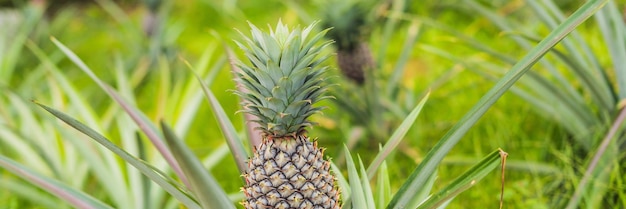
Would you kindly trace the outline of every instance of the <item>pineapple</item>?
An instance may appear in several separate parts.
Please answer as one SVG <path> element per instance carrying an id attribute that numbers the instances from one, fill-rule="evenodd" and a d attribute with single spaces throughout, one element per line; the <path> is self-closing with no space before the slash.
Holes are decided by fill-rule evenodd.
<path id="1" fill-rule="evenodd" d="M 316 102 L 326 98 L 323 94 L 328 89 L 323 83 L 328 66 L 321 65 L 330 55 L 321 56 L 320 51 L 330 44 L 330 41 L 318 44 L 328 30 L 312 35 L 313 24 L 301 30 L 297 28 L 291 30 L 279 22 L 275 29 L 266 34 L 250 23 L 252 38 L 244 37 L 243 43 L 236 42 L 243 49 L 250 65 L 236 60 L 236 65 L 242 70 L 236 73 L 238 82 L 246 91 L 235 91 L 243 100 L 244 111 L 259 118 L 253 122 L 257 122 L 262 133 L 262 143 L 255 148 L 253 157 L 248 162 L 248 170 L 243 174 L 246 184 L 243 190 L 246 197 L 242 204 L 247 208 L 340 208 L 339 192 L 334 184 L 335 180 L 329 171 L 330 163 L 323 159 L 323 150 L 318 147 L 316 142 L 307 136 L 305 128 L 313 124 L 307 118 L 313 114 L 320 111 L 322 107 L 312 107 Z"/>
<path id="2" fill-rule="evenodd" d="M 355 48 L 347 49 L 337 49 L 337 59 L 338 65 L 341 70 L 342 74 L 356 83 L 360 85 L 364 84 L 365 78 L 364 71 L 374 66 L 374 63 L 371 54 L 371 52 L 368 45 L 364 43 L 359 43 Z"/>
<path id="3" fill-rule="evenodd" d="M 330 38 L 336 41 L 337 53 L 337 63 L 343 75 L 356 83 L 360 85 L 364 83 L 365 79 L 365 71 L 374 67 L 374 63 L 369 46 L 365 42 L 369 35 L 370 31 L 371 20 L 369 8 L 373 7 L 370 1 L 329 0 L 323 7 L 323 27 L 334 29 L 328 33 Z"/>

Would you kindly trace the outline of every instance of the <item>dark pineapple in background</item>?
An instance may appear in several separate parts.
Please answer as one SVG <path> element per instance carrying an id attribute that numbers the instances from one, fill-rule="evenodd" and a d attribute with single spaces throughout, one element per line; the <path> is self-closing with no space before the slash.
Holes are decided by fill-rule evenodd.
<path id="1" fill-rule="evenodd" d="M 337 0 L 331 0 L 322 6 L 322 27 L 327 28 L 333 28 L 328 33 L 328 38 L 336 41 L 337 61 L 339 67 L 343 75 L 361 86 L 365 80 L 365 70 L 373 68 L 375 63 L 372 58 L 372 54 L 370 49 L 366 42 L 370 34 L 372 18 L 371 8 L 373 8 L 373 4 L 368 1 L 360 2 Z"/>

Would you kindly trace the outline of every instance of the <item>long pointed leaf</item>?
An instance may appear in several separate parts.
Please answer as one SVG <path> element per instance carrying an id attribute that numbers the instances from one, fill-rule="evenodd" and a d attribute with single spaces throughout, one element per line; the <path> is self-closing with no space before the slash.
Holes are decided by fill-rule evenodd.
<path id="1" fill-rule="evenodd" d="M 418 209 L 426 209 L 437 208 L 457 196 L 457 195 L 473 186 L 488 174 L 499 166 L 501 161 L 501 150 L 496 150 L 488 155 L 482 160 L 460 176 L 447 186 L 432 196 L 423 203 L 419 205 Z"/>
<path id="2" fill-rule="evenodd" d="M 413 200 L 410 203 L 410 208 L 414 208 L 418 206 L 418 205 L 422 203 L 430 197 L 432 192 L 432 189 L 438 176 L 438 172 L 436 169 L 427 180 L 424 186 L 425 187 L 420 188 L 414 196 Z M 394 195 L 398 195 L 402 192 L 400 190 Z"/>
<path id="3" fill-rule="evenodd" d="M 15 73 L 16 67 L 19 61 L 24 44 L 29 38 L 29 36 L 36 27 L 45 11 L 45 7 L 41 4 L 35 2 L 31 2 L 26 8 L 24 20 L 20 23 L 18 32 L 15 34 L 4 32 L 0 34 L 0 45 L 8 44 L 5 49 L 4 45 L 2 50 L 0 52 L 0 73 L 0 85 L 4 85 L 8 86 L 13 75 Z M 7 30 L 3 27 L 3 31 Z M 8 43 L 5 42 L 6 39 Z"/>
<path id="4" fill-rule="evenodd" d="M 236 163 L 240 173 L 244 173 L 247 169 L 247 165 L 246 162 L 249 157 L 244 146 L 235 129 L 232 123 L 226 114 L 224 110 L 215 96 L 210 89 L 206 86 L 202 80 L 196 73 L 192 71 L 194 75 L 200 83 L 203 90 L 216 118 L 225 137 L 230 149 L 233 154 Z"/>
<path id="5" fill-rule="evenodd" d="M 78 208 L 85 209 L 111 209 L 113 208 L 86 194 L 79 190 L 70 187 L 56 180 L 37 173 L 2 155 L 0 155 L 0 166 L 20 177 L 32 183 Z"/>
<path id="6" fill-rule="evenodd" d="M 384 160 L 396 147 L 404 137 L 410 128 L 421 111 L 425 103 L 428 99 L 430 93 L 427 93 L 418 104 L 404 120 L 401 124 L 392 135 L 389 140 L 385 144 L 382 149 L 376 156 L 372 162 L 367 169 L 368 178 L 371 179 L 380 165 Z"/>
<path id="7" fill-rule="evenodd" d="M 54 38 L 51 38 L 52 42 L 65 53 L 66 56 L 93 80 L 113 99 L 121 106 L 124 110 L 135 122 L 138 126 L 146 135 L 164 158 L 183 182 L 187 185 L 187 181 L 180 168 L 170 152 L 164 144 L 162 137 L 157 130 L 153 123 L 149 121 L 145 115 L 135 107 L 127 103 L 121 96 L 105 83 L 98 78 L 93 72 L 77 55 L 64 45 Z"/>
<path id="8" fill-rule="evenodd" d="M 363 193 L 365 197 L 365 201 L 367 205 L 367 208 L 375 209 L 376 205 L 374 201 L 374 197 L 372 191 L 368 177 L 364 167 L 365 167 L 360 156 L 357 156 L 357 157 L 359 164 L 359 169 L 360 179 L 363 191 Z"/>
<path id="9" fill-rule="evenodd" d="M 175 111 L 177 116 L 173 125 L 176 132 L 181 138 L 185 138 L 185 135 L 180 134 L 186 134 L 191 126 L 194 118 L 196 117 L 203 100 L 203 92 L 199 91 L 199 85 L 195 82 L 196 78 L 194 77 L 190 77 L 182 84 L 178 84 L 182 92 L 179 100 L 176 100 L 175 105 L 177 107 Z M 203 79 L 207 86 L 211 86 L 216 77 L 226 63 L 226 56 L 222 55 L 212 62 L 209 60 L 216 53 L 215 46 L 218 44 L 206 46 L 206 49 L 194 66 L 194 69 L 198 70 L 197 74 L 202 75 L 206 75 L 204 79 Z M 208 74 L 205 70 L 203 69 L 208 69 Z M 209 63 L 213 64 L 209 67 Z"/>
<path id="10" fill-rule="evenodd" d="M 113 152 L 147 176 L 153 181 L 159 185 L 165 190 L 188 207 L 195 209 L 199 209 L 200 207 L 197 203 L 186 194 L 179 189 L 177 185 L 173 184 L 173 181 L 164 176 L 162 172 L 157 172 L 157 170 L 143 161 L 129 154 L 125 151 L 118 147 L 105 137 L 71 117 L 61 112 L 42 104 L 35 103 L 56 117 L 60 119 L 77 130 L 83 133 Z"/>
<path id="11" fill-rule="evenodd" d="M 601 8 L 608 0 L 589 1 L 568 18 L 535 47 L 505 74 L 484 97 L 451 129 L 447 133 L 433 148 L 426 156 L 424 160 L 415 170 L 409 178 L 410 180 L 405 182 L 400 189 L 408 191 L 401 195 L 396 195 L 387 208 L 400 208 L 406 205 L 412 200 L 413 196 L 419 188 L 423 187 L 427 180 L 432 174 L 441 161 L 466 133 L 507 90 L 554 46 L 570 32 Z"/>
<path id="12" fill-rule="evenodd" d="M 341 192 L 342 200 L 344 203 L 343 208 L 346 208 L 347 203 L 346 201 L 351 195 L 351 191 L 350 186 L 344 175 L 342 174 L 341 170 L 336 164 L 331 162 L 331 169 L 336 179 L 336 185 L 338 185 L 339 189 Z"/>
<path id="13" fill-rule="evenodd" d="M 367 205 L 364 192 L 363 187 L 358 174 L 358 171 L 354 163 L 354 161 L 348 148 L 344 144 L 344 150 L 346 154 L 346 158 L 348 174 L 351 191 L 351 196 L 347 198 L 345 197 L 343 198 L 348 199 L 352 204 L 352 208 L 367 209 Z"/>
<path id="14" fill-rule="evenodd" d="M 376 208 L 384 208 L 385 206 L 391 198 L 391 188 L 388 169 L 387 166 L 386 161 L 383 161 L 383 162 L 378 170 L 377 181 L 377 191 Z"/>
<path id="15" fill-rule="evenodd" d="M 615 74 L 619 96 L 619 98 L 623 103 L 626 98 L 626 59 L 623 58 L 626 57 L 626 31 L 621 13 L 618 6 L 616 5 L 615 1 L 611 1 L 609 6 L 606 7 L 595 16 L 607 46 L 612 62 Z"/>
<path id="16" fill-rule="evenodd" d="M 167 126 L 162 120 L 161 126 L 167 143 L 174 156 L 181 166 L 184 173 L 188 178 L 191 186 L 191 190 L 204 209 L 216 208 L 217 209 L 235 209 L 234 204 L 229 199 L 227 195 L 219 184 L 207 170 L 202 165 L 202 164 L 189 148 L 185 145 L 183 141 L 177 138 L 169 126 Z"/>
<path id="17" fill-rule="evenodd" d="M 388 80 L 385 89 L 385 93 L 388 95 L 392 95 L 392 92 L 399 86 L 398 82 L 400 81 L 401 77 L 404 73 L 406 64 L 411 54 L 418 39 L 422 33 L 421 27 L 421 23 L 419 21 L 413 20 L 410 25 L 408 30 L 406 39 L 402 46 L 403 46 L 400 56 L 396 62 L 391 76 Z"/>

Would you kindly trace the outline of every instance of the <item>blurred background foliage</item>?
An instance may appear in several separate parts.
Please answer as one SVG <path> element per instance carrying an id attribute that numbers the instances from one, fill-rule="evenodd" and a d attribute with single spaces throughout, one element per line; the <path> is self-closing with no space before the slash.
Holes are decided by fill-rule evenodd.
<path id="1" fill-rule="evenodd" d="M 54 37 L 69 47 L 89 65 L 101 79 L 117 88 L 129 84 L 127 95 L 151 119 L 181 122 L 179 133 L 198 156 L 206 156 L 223 147 L 223 137 L 207 104 L 184 96 L 200 89 L 192 81 L 184 61 L 189 61 L 203 77 L 212 78 L 211 88 L 239 131 L 244 129 L 243 116 L 234 113 L 239 109 L 237 97 L 229 91 L 235 88 L 228 66 L 225 46 L 235 48 L 231 38 L 238 36 L 236 29 L 246 29 L 248 21 L 258 26 L 273 24 L 278 18 L 291 25 L 305 25 L 320 18 L 325 25 L 340 29 L 347 16 L 329 14 L 341 9 L 337 2 L 349 4 L 359 1 L 292 0 L 282 1 L 223 1 L 97 0 L 91 1 L 69 0 L 0 0 L 0 154 L 34 166 L 46 166 L 33 168 L 70 184 L 109 203 L 116 198 L 98 188 L 98 177 L 89 171 L 73 145 L 64 145 L 64 132 L 58 124 L 29 101 L 34 100 L 55 106 L 88 120 L 89 116 L 79 110 L 81 105 L 101 124 L 101 132 L 123 145 L 122 133 L 129 133 L 115 122 L 121 112 L 105 94 L 52 44 L 49 37 Z M 367 162 L 383 139 L 387 138 L 426 92 L 431 92 L 423 111 L 389 165 L 391 179 L 405 179 L 440 137 L 493 86 L 492 80 L 506 70 L 552 29 L 532 5 L 523 0 L 471 1 L 418 1 L 384 0 L 363 3 L 366 27 L 356 31 L 356 37 L 371 49 L 371 61 L 362 84 L 344 77 L 335 59 L 328 62 L 336 68 L 334 95 L 337 99 L 323 102 L 328 108 L 323 115 L 317 115 L 312 119 L 320 125 L 311 131 L 327 149 L 326 153 L 341 162 L 343 158 L 341 144 L 346 143 Z M 499 146 L 509 154 L 504 191 L 504 205 L 509 208 L 546 208 L 563 207 L 581 179 L 588 162 L 612 121 L 624 106 L 618 85 L 620 70 L 613 65 L 615 58 L 607 55 L 607 46 L 614 41 L 602 36 L 598 22 L 588 21 L 575 31 L 581 37 L 571 41 L 587 46 L 599 71 L 606 73 L 606 83 L 613 91 L 613 111 L 603 112 L 605 107 L 595 104 L 594 92 L 589 92 L 576 74 L 567 69 L 574 68 L 561 57 L 577 54 L 561 44 L 557 47 L 565 56 L 551 55 L 544 60 L 553 64 L 540 65 L 533 69 L 538 77 L 544 76 L 548 82 L 556 83 L 559 79 L 544 71 L 549 68 L 561 73 L 565 82 L 591 113 L 599 118 L 601 130 L 581 136 L 585 127 L 567 125 L 573 122 L 560 119 L 557 111 L 542 112 L 532 100 L 517 93 L 539 91 L 532 82 L 516 84 L 516 90 L 504 95 L 452 151 L 439 169 L 437 182 L 447 182 Z M 0 208 L 39 208 L 59 204 L 59 200 L 38 190 L 18 185 L 21 180 L 0 170 Z M 492 173 L 475 188 L 459 195 L 449 208 L 496 207 L 500 193 L 500 174 Z M 606 208 L 623 208 L 626 204 L 623 154 L 616 153 L 610 161 L 618 165 L 609 173 L 608 198 L 602 201 Z M 241 184 L 233 159 L 223 154 L 213 160 L 213 173 L 227 192 L 236 194 Z M 562 14 L 568 15 L 581 5 L 584 1 L 568 0 L 550 3 Z M 42 199 L 28 199 L 16 191 L 41 193 Z M 145 148 L 146 160 L 158 160 L 152 148 Z M 621 13 L 626 3 L 617 1 L 608 5 Z M 620 132 L 616 146 L 624 150 L 624 132 Z M 535 92 L 537 101 L 555 105 Z M 76 95 L 69 94 L 64 82 L 74 87 Z M 193 114 L 179 120 L 190 107 Z M 398 188 L 403 181 L 392 182 L 392 188 Z M 44 151 L 55 146 L 57 154 Z M 139 145 L 146 137 L 136 136 Z M 122 170 L 128 169 L 117 159 Z M 78 97 L 83 104 L 73 102 Z M 623 22 L 614 24 L 623 27 Z"/>

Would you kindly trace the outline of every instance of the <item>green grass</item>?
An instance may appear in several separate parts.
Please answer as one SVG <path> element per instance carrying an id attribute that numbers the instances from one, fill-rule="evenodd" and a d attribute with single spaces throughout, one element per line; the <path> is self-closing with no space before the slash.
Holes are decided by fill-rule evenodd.
<path id="1" fill-rule="evenodd" d="M 555 188 L 553 183 L 571 174 L 559 167 L 575 166 L 584 169 L 583 165 L 570 165 L 562 160 L 569 155 L 561 142 L 567 140 L 566 132 L 553 123 L 536 114 L 528 103 L 511 93 L 506 93 L 466 135 L 444 160 L 434 190 L 439 189 L 497 147 L 509 153 L 504 194 L 505 208 L 550 208 Z M 493 86 L 493 82 L 445 58 L 431 53 L 428 47 L 435 47 L 474 60 L 493 59 L 471 49 L 453 36 L 436 30 L 428 29 L 420 38 L 409 59 L 402 85 L 413 90 L 413 101 L 404 101 L 415 104 L 423 92 L 427 91 L 436 80 L 454 68 L 459 71 L 442 85 L 432 90 L 428 101 L 403 143 L 409 146 L 394 153 L 394 163 L 388 162 L 392 191 L 396 191 L 424 156 L 445 133 Z M 140 87 L 134 91 L 139 108 L 155 121 L 161 117 L 171 120 L 172 114 L 158 108 L 163 99 L 158 95 L 160 74 L 154 60 L 147 56 L 149 41 L 140 34 L 140 22 L 145 10 L 136 4 L 123 8 L 129 19 L 119 22 L 96 4 L 87 6 L 62 8 L 47 24 L 40 23 L 29 39 L 52 57 L 61 57 L 47 37 L 54 36 L 73 50 L 107 83 L 115 84 L 114 72 L 116 56 L 121 58 L 124 71 L 129 75 L 144 64 L 150 71 Z M 200 59 L 202 52 L 211 44 L 220 44 L 211 31 L 218 33 L 227 45 L 233 46 L 231 39 L 236 34 L 233 28 L 246 29 L 246 20 L 260 26 L 273 23 L 279 18 L 288 23 L 298 23 L 298 14 L 278 1 L 266 3 L 241 1 L 238 8 L 226 11 L 224 2 L 193 1 L 176 3 L 167 17 L 163 51 L 169 52 L 167 57 L 172 83 L 185 82 L 190 75 L 179 57 L 194 62 Z M 491 23 L 475 14 L 459 12 L 450 5 L 427 2 L 410 5 L 411 10 L 421 16 L 435 17 L 439 23 L 459 30 L 502 52 L 512 52 L 511 56 L 520 57 L 526 53 L 508 42 Z M 203 100 L 186 138 L 187 145 L 199 156 L 205 156 L 225 142 L 207 102 Z M 488 176 L 472 189 L 459 195 L 448 208 L 496 208 L 500 195 L 500 170 Z M 25 48 L 17 62 L 22 74 L 13 77 L 10 84 L 2 87 L 15 91 L 26 100 L 35 99 L 46 104 L 54 104 L 45 84 L 31 89 L 20 86 L 35 69 L 40 61 Z M 56 64 L 80 91 L 80 95 L 99 113 L 105 112 L 111 101 L 95 84 L 66 59 Z M 341 110 L 331 102 L 323 102 L 330 107 L 325 115 L 316 117 L 321 126 L 310 131 L 312 136 L 319 136 L 320 144 L 328 148 L 328 155 L 341 154 L 344 134 L 332 120 Z M 211 88 L 238 130 L 244 130 L 242 115 L 234 114 L 239 108 L 237 96 L 230 92 L 234 87 L 231 74 L 226 65 L 218 74 Z M 228 193 L 237 193 L 242 185 L 233 157 L 227 156 L 211 172 Z M 8 203 L 7 208 L 39 208 L 32 201 L 10 194 L 0 186 L 0 203 Z M 402 24 L 387 48 L 389 53 L 386 57 L 391 63 L 398 58 L 407 24 Z M 359 153 L 366 163 L 374 157 L 372 147 L 360 143 L 351 153 Z M 533 26 L 532 19 L 520 19 L 529 30 L 547 30 Z M 586 35 L 598 36 L 597 32 L 585 27 L 578 31 Z M 0 148 L 0 154 L 17 156 L 21 154 Z M 387 64 L 382 74 L 390 76 L 393 65 Z M 0 180 L 15 179 L 3 171 Z M 82 189 L 97 193 L 98 189 L 87 185 Z M 527 168 L 529 164 L 542 165 L 544 169 Z M 119 131 L 115 126 L 106 134 L 114 135 Z M 218 60 L 219 52 L 211 57 Z M 437 10 L 428 8 L 447 8 L 447 10 Z M 39 111 L 32 104 L 29 109 Z M 0 108 L 4 112 L 13 110 Z"/>

